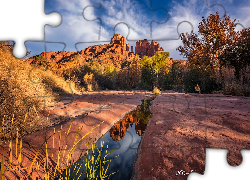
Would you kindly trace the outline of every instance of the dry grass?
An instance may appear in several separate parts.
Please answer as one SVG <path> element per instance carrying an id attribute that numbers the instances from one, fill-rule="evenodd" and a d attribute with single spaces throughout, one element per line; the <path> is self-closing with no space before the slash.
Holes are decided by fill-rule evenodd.
<path id="1" fill-rule="evenodd" d="M 66 147 L 60 147 L 60 143 L 62 131 L 62 125 L 61 127 L 59 137 L 59 151 L 57 155 L 57 163 L 52 166 L 50 165 L 49 161 L 51 154 L 48 153 L 48 149 L 47 138 L 45 132 L 45 141 L 40 147 L 35 156 L 33 157 L 30 167 L 22 167 L 22 158 L 25 154 L 22 153 L 22 137 L 19 136 L 19 132 L 17 128 L 16 135 L 16 149 L 13 148 L 13 140 L 11 137 L 9 144 L 10 149 L 7 152 L 3 149 L 1 160 L 1 166 L 0 179 L 3 180 L 6 173 L 12 172 L 15 176 L 15 180 L 17 175 L 22 177 L 25 173 L 25 179 L 32 179 L 34 171 L 34 169 L 38 170 L 43 167 L 44 179 L 48 180 L 57 177 L 61 180 L 63 180 L 62 174 L 66 169 L 66 175 L 65 179 L 71 179 L 73 175 L 75 179 L 76 177 L 80 178 L 83 172 L 78 176 L 79 169 L 74 168 L 74 170 L 70 171 L 71 166 L 74 160 L 72 162 L 72 155 L 77 147 L 83 139 L 95 129 L 101 125 L 104 121 L 93 128 L 87 133 L 79 139 L 79 134 L 83 127 L 78 130 L 78 134 L 76 135 L 73 147 L 67 152 L 66 156 L 64 156 Z M 46 152 L 45 156 L 42 156 L 44 159 L 44 164 L 38 159 L 42 157 L 38 155 L 41 154 L 41 148 L 45 145 L 45 152 Z M 88 169 L 94 169 L 98 168 L 92 163 L 93 155 L 89 160 L 92 164 L 88 166 L 86 174 L 89 175 Z M 5 154 L 9 154 L 8 160 L 8 164 L 5 164 Z M 99 157 L 97 163 L 100 164 L 105 163 L 105 157 L 103 162 Z M 66 137 L 67 137 L 70 131 L 73 121 L 72 122 L 67 132 Z M 54 144 L 55 130 L 54 128 L 53 143 L 53 148 L 55 148 Z M 11 127 L 11 131 L 13 131 L 12 127 L 14 126 L 12 118 Z M 90 173 L 94 177 L 98 176 L 94 173 Z M 99 169 L 105 169 L 102 164 Z M 83 152 L 82 152 L 77 162 L 79 161 Z M 2 131 L 2 127 L 0 125 L 0 132 Z M 99 150 L 100 156 L 102 151 L 102 146 L 100 152 Z M 112 151 L 105 156 L 109 155 Z M 86 145 L 90 142 L 88 141 Z M 16 156 L 14 155 L 16 151 Z M 17 167 L 16 161 L 18 165 Z M 23 172 L 23 170 L 27 170 Z M 88 149 L 87 152 L 88 154 Z M 53 153 L 52 156 L 53 158 Z"/>
<path id="2" fill-rule="evenodd" d="M 38 112 L 43 109 L 54 105 L 55 100 L 57 100 L 61 94 L 73 94 L 79 92 L 74 83 L 68 81 L 66 82 L 63 78 L 56 75 L 49 70 L 40 69 L 32 66 L 26 62 L 20 59 L 13 57 L 11 53 L 7 50 L 0 48 L 0 116 L 1 120 L 4 119 L 3 128 L 0 134 L 1 140 L 8 140 L 10 137 L 10 128 L 11 120 L 14 113 L 14 120 L 13 129 L 19 128 L 19 130 L 24 130 L 25 134 L 32 132 L 38 126 L 40 126 L 37 118 L 36 117 Z M 25 123 L 24 121 L 25 115 L 27 111 L 28 113 Z M 44 98 L 41 96 L 46 96 L 46 100 L 44 104 Z"/>

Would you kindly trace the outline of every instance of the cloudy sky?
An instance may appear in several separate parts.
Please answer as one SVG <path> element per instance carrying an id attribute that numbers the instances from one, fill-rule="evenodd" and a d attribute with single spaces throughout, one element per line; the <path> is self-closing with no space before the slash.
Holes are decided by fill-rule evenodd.
<path id="1" fill-rule="evenodd" d="M 244 27 L 250 27 L 250 1 L 246 0 L 237 1 L 235 0 L 223 0 L 219 1 L 211 0 L 182 0 L 178 1 L 170 0 L 143 0 L 91 0 L 45 0 L 45 13 L 59 12 L 62 17 L 62 23 L 58 26 L 45 26 L 45 40 L 52 43 L 46 43 L 46 51 L 74 51 L 81 50 L 91 45 L 98 44 L 108 44 L 112 36 L 118 33 L 126 37 L 128 44 L 135 46 L 136 41 L 145 39 L 158 41 L 167 53 L 168 51 L 173 59 L 186 59 L 175 49 L 182 44 L 178 34 L 192 31 L 198 32 L 198 26 L 202 19 L 202 16 L 206 17 L 219 11 L 221 18 L 225 13 L 233 19 L 239 20 L 240 25 L 237 25 L 237 30 L 240 30 Z M 27 49 L 31 51 L 31 55 L 38 54 L 45 50 L 43 43 L 25 42 Z"/>

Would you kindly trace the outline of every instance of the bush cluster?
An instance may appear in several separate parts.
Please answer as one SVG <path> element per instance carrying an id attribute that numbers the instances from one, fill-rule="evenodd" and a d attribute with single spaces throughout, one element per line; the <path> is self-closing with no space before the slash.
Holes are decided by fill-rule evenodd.
<path id="1" fill-rule="evenodd" d="M 20 131 L 21 129 L 26 134 L 37 130 L 45 125 L 38 121 L 36 113 L 42 110 L 54 105 L 54 101 L 58 99 L 60 94 L 71 94 L 79 92 L 74 83 L 69 83 L 62 77 L 57 76 L 51 71 L 32 66 L 23 60 L 15 58 L 11 53 L 11 46 L 8 45 L 9 49 L 3 48 L 5 43 L 2 42 L 0 48 L 0 119 L 4 121 L 3 128 L 0 134 L 1 140 L 8 140 L 11 136 L 10 129 L 10 125 L 12 121 L 14 113 L 14 131 L 17 127 Z M 25 114 L 29 113 L 28 115 L 24 124 Z M 46 102 L 45 102 L 44 96 L 46 96 Z M 15 137 L 15 134 L 12 135 Z"/>

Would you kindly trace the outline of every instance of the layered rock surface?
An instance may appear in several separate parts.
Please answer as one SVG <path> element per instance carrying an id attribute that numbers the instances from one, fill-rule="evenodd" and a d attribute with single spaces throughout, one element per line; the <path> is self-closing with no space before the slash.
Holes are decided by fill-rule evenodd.
<path id="1" fill-rule="evenodd" d="M 249 121 L 250 112 L 249 97 L 245 97 L 227 96 L 219 94 L 206 94 L 202 96 L 198 94 L 191 94 L 177 93 L 169 90 L 156 97 L 150 108 L 153 112 L 153 116 L 148 122 L 146 131 L 144 133 L 137 149 L 137 157 L 134 166 L 132 180 L 158 179 L 181 180 L 186 180 L 188 175 L 193 171 L 198 173 L 203 174 L 205 169 L 205 156 L 206 158 L 205 148 L 228 149 L 227 161 L 232 167 L 241 164 L 242 158 L 240 151 L 242 149 L 250 149 L 250 119 Z"/>
<path id="2" fill-rule="evenodd" d="M 7 169 L 10 157 L 9 144 L 0 144 L 0 158 L 4 160 L 5 173 L 3 179 L 14 179 L 16 174 L 17 179 L 28 179 L 27 175 L 31 172 L 29 168 L 31 166 L 33 158 L 35 157 L 40 148 L 42 148 L 37 157 L 37 161 L 33 166 L 33 172 L 30 176 L 30 179 L 44 179 L 44 159 L 46 158 L 45 135 L 45 131 L 47 139 L 48 164 L 50 175 L 55 172 L 56 165 L 59 160 L 62 168 L 62 164 L 73 146 L 76 135 L 79 129 L 79 136 L 78 141 L 82 136 L 83 138 L 72 154 L 71 159 L 75 161 L 86 152 L 87 147 L 85 146 L 90 137 L 98 139 L 109 130 L 115 123 L 119 121 L 128 113 L 136 108 L 140 104 L 142 99 L 147 98 L 153 95 L 152 92 L 146 91 L 101 91 L 97 92 L 92 92 L 62 98 L 55 106 L 38 113 L 41 120 L 46 119 L 48 127 L 23 137 L 22 144 L 22 159 L 20 166 L 22 169 L 15 171 L 18 157 L 13 154 L 13 163 L 11 171 Z M 65 155 L 65 159 L 58 157 L 60 148 Z M 16 141 L 14 140 L 12 144 L 13 151 L 16 151 Z M 91 129 L 99 125 L 100 125 L 88 135 L 84 137 Z M 20 144 L 17 144 L 17 152 L 19 155 Z M 122 136 L 117 136 L 114 138 L 118 139 Z M 94 141 L 90 141 L 90 148 L 93 142 Z M 3 156 L 3 148 L 4 150 L 4 159 Z"/>

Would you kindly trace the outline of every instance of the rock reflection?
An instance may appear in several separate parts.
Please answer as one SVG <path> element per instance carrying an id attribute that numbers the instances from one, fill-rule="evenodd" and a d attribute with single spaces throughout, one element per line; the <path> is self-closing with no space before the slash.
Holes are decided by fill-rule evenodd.
<path id="1" fill-rule="evenodd" d="M 142 136 L 147 126 L 147 124 L 149 120 L 152 116 L 152 113 L 151 113 L 149 108 L 151 104 L 151 99 L 145 99 L 140 101 L 142 101 L 142 104 L 138 106 L 137 107 L 135 110 L 127 114 L 123 119 L 118 122 L 109 130 L 110 134 L 110 136 L 114 141 L 118 141 L 124 138 L 125 136 L 125 131 L 128 131 L 129 129 L 129 124 L 132 128 L 133 123 L 135 123 L 135 127 L 136 133 L 137 134 L 140 136 Z"/>

